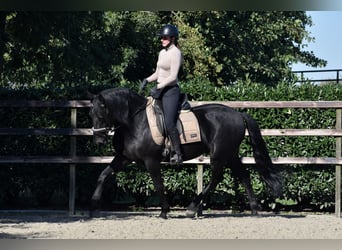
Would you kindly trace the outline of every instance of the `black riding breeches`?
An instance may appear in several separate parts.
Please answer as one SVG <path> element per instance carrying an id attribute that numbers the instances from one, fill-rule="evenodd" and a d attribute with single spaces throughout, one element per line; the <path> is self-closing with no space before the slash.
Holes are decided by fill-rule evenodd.
<path id="1" fill-rule="evenodd" d="M 176 128 L 176 124 L 178 116 L 178 111 L 180 95 L 180 90 L 178 86 L 179 85 L 177 85 L 169 87 L 165 87 L 165 90 L 163 91 L 162 100 L 162 104 L 165 120 L 165 124 L 167 132 L 171 129 Z"/>

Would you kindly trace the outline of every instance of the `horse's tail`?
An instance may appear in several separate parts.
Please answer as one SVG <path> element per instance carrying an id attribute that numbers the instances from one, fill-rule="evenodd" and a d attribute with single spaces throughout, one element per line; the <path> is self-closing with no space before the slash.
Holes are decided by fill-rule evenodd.
<path id="1" fill-rule="evenodd" d="M 271 191 L 274 196 L 280 196 L 282 192 L 283 180 L 280 171 L 280 169 L 274 166 L 268 152 L 265 141 L 262 137 L 260 129 L 256 121 L 246 113 L 241 113 L 244 119 L 249 133 L 250 143 L 253 149 L 254 156 L 256 164 L 256 168 L 261 177 L 265 182 Z"/>

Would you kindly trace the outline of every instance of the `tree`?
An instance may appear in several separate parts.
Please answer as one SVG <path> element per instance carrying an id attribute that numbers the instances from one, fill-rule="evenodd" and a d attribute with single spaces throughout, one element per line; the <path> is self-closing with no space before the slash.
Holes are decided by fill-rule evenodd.
<path id="1" fill-rule="evenodd" d="M 3 73 L 1 81 L 2 86 L 40 86 L 45 84 L 68 85 L 114 84 L 127 79 L 136 80 L 141 78 L 142 71 L 146 72 L 146 66 L 151 72 L 155 57 L 145 44 L 152 44 L 152 37 L 147 33 L 154 29 L 156 15 L 150 15 L 140 12 L 12 12 L 5 15 L 1 11 L 5 20 L 3 33 L 8 36 L 7 42 L 1 39 L 0 47 L 3 60 Z M 151 16 L 150 23 L 146 16 Z"/>
<path id="2" fill-rule="evenodd" d="M 165 23 L 175 23 L 180 29 L 180 43 L 184 58 L 185 79 L 204 78 L 220 86 L 234 83 L 238 81 L 250 81 L 263 83 L 269 86 L 273 86 L 280 82 L 291 78 L 291 63 L 300 62 L 313 66 L 322 66 L 326 62 L 316 57 L 312 52 L 302 51 L 305 47 L 304 39 L 311 41 L 305 27 L 312 25 L 311 18 L 304 12 L 297 11 L 293 12 L 270 11 L 264 12 L 228 11 L 165 11 L 161 12 L 141 11 L 97 11 L 93 12 L 0 12 L 0 61 L 1 75 L 0 84 L 4 87 L 21 87 L 68 86 L 113 85 L 127 81 L 136 82 L 153 72 L 161 42 L 155 34 Z"/>
<path id="3" fill-rule="evenodd" d="M 274 86 L 279 82 L 291 78 L 291 64 L 295 62 L 301 62 L 315 67 L 320 66 L 324 66 L 326 62 L 316 57 L 312 52 L 302 51 L 305 46 L 304 39 L 310 41 L 312 40 L 305 28 L 312 25 L 311 18 L 307 16 L 305 12 L 296 11 L 292 12 L 271 11 L 266 12 L 224 11 L 206 11 L 204 12 L 173 12 L 174 20 L 180 27 L 180 29 L 185 31 L 185 51 L 186 55 L 191 55 L 189 61 L 193 64 L 188 67 L 196 69 L 196 62 L 201 69 L 201 76 L 206 76 L 213 82 L 220 84 L 228 84 L 236 82 L 238 80 L 248 80 L 256 82 L 260 82 L 270 86 Z"/>

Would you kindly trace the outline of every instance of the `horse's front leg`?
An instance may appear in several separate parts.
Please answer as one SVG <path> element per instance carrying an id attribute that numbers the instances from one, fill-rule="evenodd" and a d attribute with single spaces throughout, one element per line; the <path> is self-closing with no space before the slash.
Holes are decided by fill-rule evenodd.
<path id="1" fill-rule="evenodd" d="M 92 217 L 94 216 L 94 212 L 98 210 L 100 206 L 100 202 L 102 194 L 104 188 L 104 184 L 109 174 L 113 173 L 113 170 L 111 166 L 109 165 L 102 171 L 98 178 L 97 182 L 97 186 L 92 196 L 91 201 L 91 205 L 90 216 Z"/>
<path id="2" fill-rule="evenodd" d="M 160 217 L 164 219 L 167 219 L 167 214 L 170 210 L 170 206 L 167 200 L 167 198 L 165 194 L 165 190 L 162 176 L 161 171 L 160 164 L 158 161 L 152 160 L 150 161 L 145 161 L 145 165 L 150 174 L 157 194 L 160 200 L 161 208 L 161 212 L 159 216 Z"/>
<path id="3" fill-rule="evenodd" d="M 92 196 L 91 200 L 91 204 L 90 215 L 91 217 L 95 215 L 95 211 L 98 211 L 100 207 L 100 203 L 102 194 L 104 189 L 104 185 L 109 175 L 110 175 L 115 172 L 113 171 L 118 171 L 122 169 L 124 166 L 123 162 L 124 158 L 120 156 L 116 156 L 112 161 L 109 166 L 106 167 L 101 173 L 98 178 L 97 182 L 97 186 Z"/>

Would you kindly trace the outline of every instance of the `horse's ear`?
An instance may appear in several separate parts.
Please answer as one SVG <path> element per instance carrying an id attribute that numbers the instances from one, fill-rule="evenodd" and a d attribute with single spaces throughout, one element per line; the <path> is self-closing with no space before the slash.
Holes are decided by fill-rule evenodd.
<path id="1" fill-rule="evenodd" d="M 106 106 L 106 102 L 104 97 L 100 94 L 99 93 L 98 98 L 100 102 L 100 106 L 104 108 Z"/>
<path id="2" fill-rule="evenodd" d="M 92 93 L 89 91 L 87 91 L 86 96 L 88 99 L 93 100 L 96 95 Z"/>

